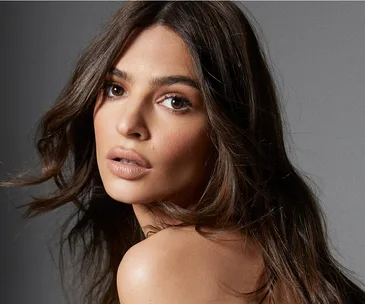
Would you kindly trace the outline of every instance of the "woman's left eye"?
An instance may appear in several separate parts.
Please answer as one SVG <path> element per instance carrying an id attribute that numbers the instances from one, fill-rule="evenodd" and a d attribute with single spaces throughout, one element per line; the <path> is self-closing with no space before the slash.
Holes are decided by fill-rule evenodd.
<path id="1" fill-rule="evenodd" d="M 172 106 L 165 106 L 170 112 L 178 114 L 184 113 L 190 110 L 189 108 L 192 106 L 191 102 L 187 99 L 179 96 L 177 95 L 165 95 L 163 98 L 164 101 L 159 103 L 161 104 L 165 104 L 170 105 Z"/>

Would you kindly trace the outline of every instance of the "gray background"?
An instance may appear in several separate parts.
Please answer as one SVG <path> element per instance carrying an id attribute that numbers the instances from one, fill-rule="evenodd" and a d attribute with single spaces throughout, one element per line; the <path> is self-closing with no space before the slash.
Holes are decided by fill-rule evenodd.
<path id="1" fill-rule="evenodd" d="M 365 186 L 365 88 L 365 3 L 357 2 L 246 2 L 246 6 L 258 22 L 260 35 L 265 48 L 269 50 L 274 75 L 280 89 L 288 126 L 288 146 L 292 161 L 313 180 L 313 184 L 327 215 L 330 234 L 336 256 L 343 265 L 356 272 L 359 279 L 365 282 Z M 33 166 L 36 156 L 31 137 L 36 122 L 45 111 L 50 108 L 68 79 L 78 54 L 119 6 L 119 2 L 0 2 L 0 75 L 1 79 L 0 110 L 0 179 L 5 179 L 8 173 L 17 173 Z M 47 185 L 42 187 L 0 190 L 0 226 L 1 236 L 0 265 L 1 303 L 23 303 L 54 304 L 65 303 L 59 283 L 58 271 L 49 252 L 50 241 L 55 241 L 53 234 L 68 210 L 64 209 L 25 222 L 21 220 L 21 210 L 15 210 L 15 206 L 29 201 L 29 195 L 47 189 Z M 52 249 L 57 259 L 57 246 Z"/>

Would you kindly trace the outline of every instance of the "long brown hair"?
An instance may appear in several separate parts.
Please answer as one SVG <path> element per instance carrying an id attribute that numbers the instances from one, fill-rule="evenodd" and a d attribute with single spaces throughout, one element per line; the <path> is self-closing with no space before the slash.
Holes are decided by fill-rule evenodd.
<path id="1" fill-rule="evenodd" d="M 264 297 L 271 297 L 278 286 L 283 286 L 298 303 L 365 303 L 365 294 L 335 261 L 329 250 L 324 218 L 318 201 L 305 176 L 290 163 L 284 143 L 281 111 L 276 88 L 263 52 L 252 26 L 238 4 L 228 1 L 128 1 L 123 3 L 103 32 L 96 37 L 80 57 L 72 76 L 52 108 L 42 117 L 36 132 L 36 145 L 42 166 L 41 176 L 15 178 L 0 185 L 4 187 L 34 185 L 53 179 L 58 189 L 49 195 L 35 199 L 28 204 L 23 218 L 30 218 L 73 202 L 76 210 L 62 226 L 60 267 L 63 268 L 63 245 L 68 241 L 70 252 L 75 258 L 77 245 L 81 243 L 81 261 L 80 265 L 82 281 L 89 283 L 84 303 L 118 303 L 116 276 L 118 266 L 126 251 L 145 237 L 130 205 L 113 200 L 104 190 L 96 162 L 93 122 L 93 110 L 97 96 L 104 83 L 106 74 L 122 54 L 126 44 L 136 31 L 157 24 L 169 27 L 183 39 L 192 57 L 209 118 L 216 159 L 214 168 L 201 199 L 195 205 L 182 208 L 167 201 L 156 201 L 146 205 L 152 212 L 159 211 L 182 222 L 181 226 L 194 226 L 198 232 L 207 237 L 215 236 L 200 229 L 206 226 L 217 232 L 236 230 L 243 236 L 248 236 L 257 243 L 262 253 L 265 265 L 258 289 L 250 293 L 241 293 L 242 298 L 265 291 Z M 160 227 L 152 227 L 156 231 L 172 226 L 162 222 Z M 77 220 L 65 237 L 65 232 L 72 219 Z"/>

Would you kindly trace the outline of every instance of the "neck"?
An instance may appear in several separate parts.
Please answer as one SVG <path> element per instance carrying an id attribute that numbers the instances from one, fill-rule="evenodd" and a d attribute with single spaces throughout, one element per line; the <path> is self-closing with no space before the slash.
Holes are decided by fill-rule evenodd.
<path id="1" fill-rule="evenodd" d="M 154 210 L 154 214 L 143 204 L 133 204 L 132 206 L 136 217 L 146 238 L 151 235 L 147 233 L 152 232 L 152 229 L 147 227 L 148 225 L 159 226 L 159 221 L 161 220 L 168 224 L 177 224 L 181 223 L 176 220 L 169 218 L 164 214 L 158 212 Z"/>

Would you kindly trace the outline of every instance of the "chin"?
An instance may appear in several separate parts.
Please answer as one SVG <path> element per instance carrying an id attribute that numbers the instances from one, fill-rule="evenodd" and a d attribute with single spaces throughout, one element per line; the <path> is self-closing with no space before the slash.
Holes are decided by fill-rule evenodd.
<path id="1" fill-rule="evenodd" d="M 168 201 L 179 204 L 180 199 L 184 202 L 189 201 L 190 197 L 186 197 L 186 191 L 184 191 L 178 187 L 171 187 L 167 190 L 166 187 L 162 187 L 162 189 L 157 189 L 156 185 L 151 186 L 147 186 L 146 183 L 137 183 L 128 181 L 114 180 L 114 181 L 103 182 L 106 193 L 113 199 L 119 202 L 130 204 L 146 204 L 160 200 Z"/>
<path id="2" fill-rule="evenodd" d="M 114 193 L 116 192 L 111 193 L 107 191 L 108 195 L 115 200 L 122 203 L 131 204 L 144 204 L 148 203 L 152 201 L 152 199 L 145 197 L 137 195 L 136 195 L 132 192 L 127 195 L 126 194 Z"/>

